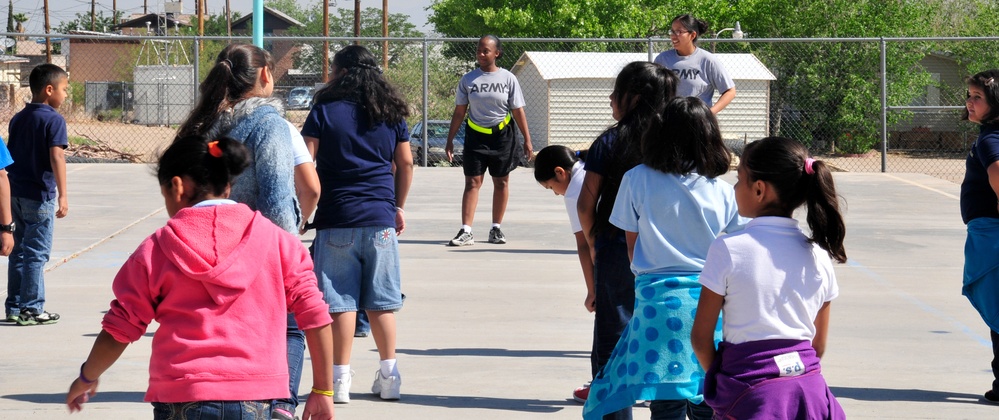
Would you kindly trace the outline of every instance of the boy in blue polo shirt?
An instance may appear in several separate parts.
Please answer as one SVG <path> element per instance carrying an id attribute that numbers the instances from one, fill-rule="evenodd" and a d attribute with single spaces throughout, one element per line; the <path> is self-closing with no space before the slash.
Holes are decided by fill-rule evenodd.
<path id="1" fill-rule="evenodd" d="M 6 320 L 16 322 L 20 325 L 52 324 L 59 320 L 59 314 L 44 312 L 45 298 L 43 272 L 49 257 L 53 238 L 54 218 L 64 218 L 68 211 L 64 150 L 68 145 L 66 122 L 56 110 L 68 96 L 68 74 L 60 67 L 50 64 L 43 64 L 34 68 L 28 78 L 33 100 L 10 120 L 8 149 L 15 162 L 7 167 L 11 189 L 11 205 L 13 217 L 14 245 L 8 261 L 8 295 L 5 301 Z"/>

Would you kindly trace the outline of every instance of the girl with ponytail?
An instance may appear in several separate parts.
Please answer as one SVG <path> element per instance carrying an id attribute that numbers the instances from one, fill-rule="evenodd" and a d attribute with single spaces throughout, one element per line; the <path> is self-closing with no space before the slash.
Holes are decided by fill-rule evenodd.
<path id="1" fill-rule="evenodd" d="M 199 136 L 177 138 L 160 157 L 156 173 L 170 221 L 141 243 L 124 264 L 113 281 L 114 300 L 102 323 L 102 329 L 65 400 L 71 412 L 79 410 L 96 393 L 100 376 L 117 360 L 129 343 L 140 340 L 153 320 L 159 324 L 153 339 L 149 370 L 150 377 L 145 400 L 153 403 L 154 419 L 242 416 L 249 412 L 260 413 L 260 418 L 278 418 L 272 401 L 289 397 L 286 342 L 273 339 L 284 334 L 287 314 L 292 313 L 304 330 L 312 359 L 313 383 L 304 411 L 306 418 L 333 419 L 331 319 L 317 285 L 308 253 L 297 237 L 277 227 L 258 212 L 229 199 L 232 181 L 250 165 L 251 152 L 238 141 L 225 137 L 211 141 Z"/>
<path id="2" fill-rule="evenodd" d="M 315 208 L 319 197 L 319 178 L 303 138 L 291 124 L 282 117 L 283 108 L 281 100 L 271 97 L 274 89 L 273 62 L 267 51 L 250 44 L 229 44 L 218 54 L 215 64 L 200 86 L 200 99 L 185 122 L 180 126 L 177 137 L 201 136 L 208 139 L 224 136 L 231 137 L 244 145 L 250 153 L 250 166 L 232 181 L 230 198 L 260 212 L 275 224 L 291 233 L 299 233 Z M 290 397 L 275 402 L 275 411 L 281 419 L 293 419 L 298 403 L 298 389 L 304 357 L 304 336 L 295 324 L 294 317 L 288 315 L 287 342 L 290 381 L 289 386 Z"/>
<path id="3" fill-rule="evenodd" d="M 739 167 L 735 193 L 739 214 L 753 219 L 743 231 L 716 239 L 710 247 L 700 280 L 702 288 L 692 335 L 692 343 L 699 362 L 707 372 L 704 382 L 704 399 L 718 418 L 758 418 L 769 413 L 798 413 L 798 417 L 813 419 L 845 419 L 845 415 L 821 374 L 820 359 L 824 354 L 830 317 L 830 302 L 839 295 L 831 260 L 842 263 L 847 261 L 844 245 L 846 231 L 830 169 L 824 162 L 809 157 L 806 148 L 797 141 L 779 137 L 770 137 L 746 145 Z M 802 232 L 793 216 L 794 210 L 807 205 L 807 222 L 812 236 Z M 723 340 L 716 349 L 713 337 L 719 314 L 723 311 Z"/>

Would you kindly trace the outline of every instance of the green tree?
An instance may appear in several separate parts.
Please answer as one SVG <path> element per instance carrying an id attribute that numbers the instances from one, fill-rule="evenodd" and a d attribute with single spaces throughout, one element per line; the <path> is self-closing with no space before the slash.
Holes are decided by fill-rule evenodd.
<path id="1" fill-rule="evenodd" d="M 223 13 L 216 15 L 205 15 L 204 36 L 227 36 L 227 24 L 226 17 Z M 199 25 L 197 17 L 196 16 L 192 18 L 190 27 L 183 27 L 181 31 L 183 34 L 192 36 L 197 34 Z M 232 12 L 231 21 L 236 21 L 242 16 L 240 12 Z"/>
<path id="2" fill-rule="evenodd" d="M 8 14 L 7 27 L 6 31 L 9 33 L 13 33 L 15 30 L 14 22 L 13 18 L 14 12 L 13 4 L 12 0 L 9 0 Z"/>
<path id="3" fill-rule="evenodd" d="M 321 72 L 323 42 L 310 42 L 297 54 L 295 62 L 296 66 L 304 71 L 317 73 Z M 353 10 L 339 8 L 336 14 L 330 14 L 329 36 L 334 37 L 353 37 Z M 409 16 L 401 13 L 390 14 L 388 23 L 389 37 L 422 37 L 423 33 L 416 29 L 415 25 L 409 22 Z M 365 8 L 361 14 L 361 37 L 382 37 L 382 10 L 375 8 Z M 322 26 L 322 7 L 321 3 L 312 7 L 307 15 L 311 17 L 303 22 L 306 26 L 289 31 L 292 35 L 305 36 L 319 36 L 323 35 Z M 398 60 L 400 56 L 413 48 L 412 44 L 397 42 L 389 42 L 389 49 L 390 62 Z M 382 56 L 382 42 L 364 42 L 364 46 L 377 56 Z M 329 45 L 330 55 L 343 46 L 344 42 L 333 42 Z"/>
<path id="4" fill-rule="evenodd" d="M 450 36 L 477 37 L 490 32 L 501 37 L 635 37 L 664 36 L 673 16 L 687 12 L 716 25 L 701 36 L 703 48 L 718 29 L 733 25 L 736 20 L 755 38 L 923 36 L 931 34 L 932 18 L 937 15 L 942 2 L 983 1 L 988 0 L 825 0 L 665 0 L 440 0 L 432 5 L 429 20 L 441 34 Z M 811 43 L 783 43 L 717 44 L 719 52 L 753 52 L 778 78 L 771 86 L 772 133 L 790 133 L 807 144 L 833 146 L 845 152 L 864 152 L 880 140 L 880 104 L 879 43 Z M 929 50 L 928 43 L 911 42 L 891 45 L 888 57 L 889 105 L 906 105 L 923 93 L 930 82 L 928 74 L 917 65 Z M 576 44 L 532 44 L 532 48 L 553 51 L 602 51 L 647 50 L 642 44 L 580 43 Z M 506 41 L 500 66 L 510 67 L 526 47 Z M 803 111 L 817 110 L 792 123 L 781 118 L 787 110 Z M 906 117 L 904 113 L 891 113 L 893 121 Z M 472 49 L 466 45 L 463 54 L 471 59 Z M 448 52 L 460 56 L 456 47 Z"/>
<path id="5" fill-rule="evenodd" d="M 762 60 L 777 77 L 771 87 L 772 133 L 796 138 L 820 151 L 862 153 L 880 144 L 880 44 L 876 42 L 808 42 L 804 43 L 753 43 L 747 48 Z M 936 0 L 916 2 L 907 0 L 830 0 L 821 2 L 794 0 L 776 2 L 755 0 L 741 3 L 743 27 L 751 29 L 754 37 L 778 38 L 895 37 L 931 36 L 930 21 L 935 14 Z M 888 43 L 887 58 L 888 105 L 907 105 L 924 93 L 931 81 L 927 72 L 918 63 L 933 48 L 928 43 L 918 42 Z M 889 126 L 911 116 L 908 112 L 890 112 Z M 804 116 L 794 121 L 784 121 L 782 110 L 803 112 Z"/>
<path id="6" fill-rule="evenodd" d="M 665 35 L 674 16 L 689 11 L 709 21 L 727 21 L 734 15 L 736 0 L 674 0 L 670 1 L 648 0 L 441 0 L 431 6 L 432 12 L 428 19 L 442 35 L 456 37 L 478 37 L 489 33 L 502 38 L 641 38 Z M 529 45 L 509 42 L 504 44 L 504 55 L 497 63 L 502 67 L 511 67 L 524 51 L 530 49 L 549 51 L 646 51 L 646 45 L 635 43 L 583 42 L 573 43 L 536 43 Z M 456 57 L 473 57 L 473 47 L 452 45 L 446 53 Z"/>
<path id="7" fill-rule="evenodd" d="M 69 21 L 65 21 L 55 28 L 57 33 L 66 33 L 77 30 L 87 31 L 91 30 L 91 15 L 88 13 L 77 13 L 75 19 Z M 94 16 L 94 31 L 101 32 L 106 31 L 111 31 L 116 22 L 120 20 L 124 13 L 120 11 L 113 16 L 105 16 L 104 11 L 99 11 Z M 18 18 L 15 15 L 15 20 Z"/>

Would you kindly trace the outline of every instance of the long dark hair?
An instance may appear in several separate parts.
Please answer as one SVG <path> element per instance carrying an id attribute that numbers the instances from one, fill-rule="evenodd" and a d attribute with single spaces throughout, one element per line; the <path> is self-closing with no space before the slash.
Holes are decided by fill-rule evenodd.
<path id="1" fill-rule="evenodd" d="M 245 170 L 251 162 L 251 154 L 241 142 L 228 137 L 219 138 L 216 142 L 200 136 L 177 137 L 159 157 L 156 170 L 157 177 L 161 186 L 168 185 L 173 177 L 189 177 L 196 186 L 192 200 L 205 197 L 209 194 L 220 196 L 232 182 L 234 178 Z"/>
<path id="2" fill-rule="evenodd" d="M 555 168 L 561 168 L 569 173 L 577 161 L 585 160 L 586 151 L 575 151 L 563 145 L 550 145 L 539 151 L 535 157 L 534 164 L 535 168 L 534 173 L 537 182 L 541 183 L 555 178 Z"/>
<path id="3" fill-rule="evenodd" d="M 700 175 L 713 178 L 728 172 L 731 161 L 730 153 L 723 141 L 717 120 L 707 105 L 698 97 L 676 97 L 669 101 L 661 114 L 656 116 L 646 130 L 641 142 L 642 163 L 658 171 L 680 175 L 696 171 Z"/>
<path id="4" fill-rule="evenodd" d="M 668 100 L 674 97 L 679 80 L 672 71 L 658 64 L 641 61 L 636 61 L 626 65 L 616 78 L 612 98 L 620 112 L 624 113 L 620 120 L 600 136 L 616 134 L 611 153 L 610 160 L 603 178 L 597 206 L 593 234 L 598 234 L 609 226 L 609 218 L 624 173 L 641 163 L 641 139 L 645 129 L 663 109 Z"/>
<path id="5" fill-rule="evenodd" d="M 706 21 L 696 18 L 689 14 L 682 14 L 673 18 L 671 23 L 678 23 L 688 31 L 696 33 L 695 37 L 693 38 L 693 42 L 696 44 L 702 34 L 708 33 L 709 25 Z"/>
<path id="6" fill-rule="evenodd" d="M 205 134 L 218 119 L 222 112 L 244 99 L 251 90 L 257 86 L 259 70 L 264 67 L 273 71 L 273 62 L 269 52 L 250 44 L 229 44 L 218 54 L 215 64 L 199 87 L 200 99 L 186 120 L 178 130 L 177 137 Z"/>
<path id="7" fill-rule="evenodd" d="M 976 86 L 984 92 L 986 101 L 990 108 L 989 113 L 981 118 L 980 123 L 984 125 L 999 123 L 999 69 L 990 69 L 976 74 L 967 78 L 965 83 L 969 86 Z M 968 120 L 969 114 L 966 106 L 962 114 L 962 120 Z"/>
<path id="8" fill-rule="evenodd" d="M 841 263 L 846 262 L 847 258 L 844 247 L 844 242 L 846 230 L 830 168 L 822 161 L 810 159 L 806 148 L 800 143 L 791 139 L 780 137 L 769 137 L 748 144 L 743 151 L 741 164 L 748 179 L 739 181 L 752 182 L 760 179 L 776 189 L 777 201 L 775 208 L 763 209 L 769 213 L 787 217 L 791 217 L 795 209 L 807 203 L 807 222 L 812 234 L 810 240 L 828 252 L 832 258 Z"/>
<path id="9" fill-rule="evenodd" d="M 336 76 L 316 93 L 314 103 L 319 104 L 342 100 L 358 103 L 367 114 L 369 127 L 382 123 L 395 124 L 402 122 L 409 114 L 408 106 L 404 98 L 398 92 L 384 77 L 373 54 L 363 46 L 350 45 L 337 52 L 333 58 L 333 64 L 338 72 L 343 71 L 342 75 Z"/>

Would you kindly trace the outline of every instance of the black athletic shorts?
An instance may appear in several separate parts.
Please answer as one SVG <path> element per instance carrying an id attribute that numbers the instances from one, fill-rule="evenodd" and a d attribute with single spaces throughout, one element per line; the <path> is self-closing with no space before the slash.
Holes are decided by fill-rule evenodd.
<path id="1" fill-rule="evenodd" d="M 488 170 L 490 176 L 499 178 L 507 176 L 518 165 L 515 131 L 516 124 L 512 121 L 501 130 L 493 127 L 493 134 L 485 134 L 470 128 L 466 121 L 464 125 L 465 133 L 465 141 L 462 160 L 463 171 L 465 176 L 481 176 Z"/>

